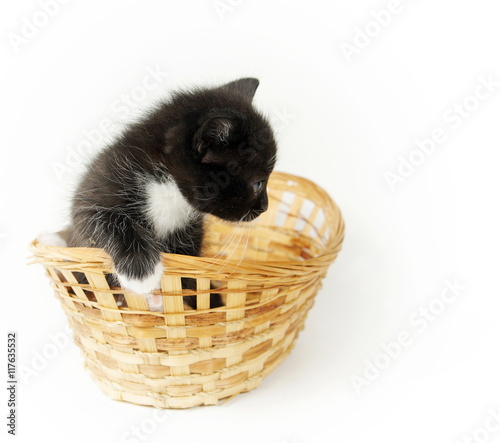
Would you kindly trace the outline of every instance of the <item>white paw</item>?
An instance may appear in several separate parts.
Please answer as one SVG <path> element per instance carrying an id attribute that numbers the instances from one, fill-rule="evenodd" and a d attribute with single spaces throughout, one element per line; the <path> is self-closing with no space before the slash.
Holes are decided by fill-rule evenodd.
<path id="1" fill-rule="evenodd" d="M 150 294 L 145 294 L 146 297 L 150 311 L 163 312 L 163 305 L 162 298 L 160 295 Z"/>
<path id="2" fill-rule="evenodd" d="M 56 233 L 53 233 L 45 232 L 38 235 L 37 240 L 40 243 L 45 244 L 50 246 L 61 247 L 67 247 L 67 243 L 66 242 L 61 236 Z"/>
<path id="3" fill-rule="evenodd" d="M 122 274 L 117 274 L 119 280 L 122 287 L 133 292 L 137 294 L 147 294 L 153 291 L 161 288 L 161 277 L 163 274 L 164 269 L 163 265 L 160 261 L 155 267 L 154 272 L 148 276 L 142 279 L 132 278 L 126 276 Z"/>

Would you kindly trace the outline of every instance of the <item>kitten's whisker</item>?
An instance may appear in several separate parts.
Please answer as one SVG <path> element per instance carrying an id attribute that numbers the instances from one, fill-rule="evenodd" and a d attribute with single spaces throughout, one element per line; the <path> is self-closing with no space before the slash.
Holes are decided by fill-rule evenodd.
<path id="1" fill-rule="evenodd" d="M 236 235 L 237 231 L 241 224 L 243 219 L 248 215 L 249 211 L 235 224 L 233 223 L 235 222 L 229 222 L 222 220 L 219 221 L 224 224 L 228 224 L 233 227 L 233 228 L 229 237 L 224 238 L 216 247 L 220 246 L 224 242 L 224 246 L 223 250 L 218 252 L 213 258 L 218 257 L 216 256 L 222 253 L 223 253 L 225 249 L 228 249 L 226 247 L 233 239 Z"/>
<path id="2" fill-rule="evenodd" d="M 219 254 L 221 255 L 220 259 L 216 259 L 214 263 L 206 268 L 210 268 L 213 265 L 217 264 L 224 259 L 224 253 L 230 248 L 231 244 L 238 233 L 240 227 L 243 222 L 243 220 L 247 217 L 250 212 L 250 209 L 242 216 L 234 227 L 228 239 L 226 240 L 225 245 L 222 250 L 217 253 L 213 258 L 214 260 Z M 239 244 L 241 240 L 241 235 L 238 242 L 234 248 L 232 254 L 228 256 L 227 260 L 224 263 L 221 270 L 229 260 Z"/>
<path id="3" fill-rule="evenodd" d="M 234 238 L 237 234 L 237 230 L 241 222 L 240 220 L 233 228 L 229 237 L 227 237 L 217 245 L 217 247 L 221 245 L 221 243 L 224 243 L 224 245 L 221 249 L 216 255 L 211 258 L 217 260 L 212 264 L 217 264 L 218 261 L 222 260 L 225 252 L 229 247 Z M 220 257 L 222 258 L 218 259 L 217 258 L 218 255 L 222 256 Z M 206 268 L 209 268 L 213 265 L 211 265 Z"/>
<path id="4" fill-rule="evenodd" d="M 223 265 L 218 272 L 220 272 L 232 257 L 232 256 L 238 247 L 244 235 L 240 235 L 238 242 L 239 243 L 236 243 L 233 249 L 231 254 L 228 257 L 223 264 Z M 236 234 L 244 220 L 248 215 L 250 213 L 250 209 L 242 216 L 238 222 L 238 223 L 234 229 L 235 233 Z"/>
<path id="5" fill-rule="evenodd" d="M 256 254 L 259 254 L 259 232 L 260 230 L 258 226 L 254 228 L 255 233 L 254 231 L 255 242 L 255 246 Z"/>
<path id="6" fill-rule="evenodd" d="M 213 199 L 209 197 L 206 198 L 194 197 L 196 200 L 201 201 L 209 201 Z"/>
<path id="7" fill-rule="evenodd" d="M 245 255 L 248 245 L 250 236 L 250 232 L 252 228 L 252 224 L 250 223 L 248 223 L 247 233 L 247 237 L 245 246 L 243 252 L 240 257 L 240 259 L 237 265 L 229 275 L 231 276 L 237 269 L 241 263 Z"/>
<path id="8" fill-rule="evenodd" d="M 225 266 L 232 257 L 234 254 L 234 253 L 238 247 L 243 237 L 240 233 L 240 235 L 238 241 L 234 246 L 231 253 L 224 262 L 222 266 L 219 270 L 218 273 L 219 273 L 223 270 Z M 241 224 L 242 223 L 241 219 L 238 223 L 237 229 Z"/>

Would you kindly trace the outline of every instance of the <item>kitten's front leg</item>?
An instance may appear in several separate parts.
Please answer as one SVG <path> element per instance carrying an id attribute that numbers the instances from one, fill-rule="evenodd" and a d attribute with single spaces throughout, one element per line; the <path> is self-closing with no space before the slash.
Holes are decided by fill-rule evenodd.
<path id="1" fill-rule="evenodd" d="M 146 228 L 133 221 L 129 216 L 116 213 L 100 213 L 96 221 L 99 226 L 92 232 L 100 234 L 93 236 L 94 243 L 108 252 L 113 261 L 119 283 L 122 287 L 135 293 L 148 296 L 148 303 L 157 310 L 161 310 L 161 306 L 157 306 L 159 302 L 149 293 L 161 288 L 161 279 L 164 269 L 161 259 L 161 246 Z"/>
<path id="2" fill-rule="evenodd" d="M 162 311 L 162 302 L 161 297 L 155 296 L 150 293 L 161 288 L 161 276 L 163 275 L 164 267 L 161 261 L 159 252 L 154 246 L 154 241 L 143 237 L 129 238 L 130 243 L 124 243 L 122 248 L 114 251 L 112 257 L 115 267 L 118 279 L 122 288 L 126 289 L 138 294 L 145 295 L 151 310 Z"/>
<path id="3" fill-rule="evenodd" d="M 137 237 L 129 238 L 130 243 L 123 248 L 119 252 L 115 250 L 112 256 L 114 262 L 118 280 L 123 288 L 145 296 L 151 311 L 163 311 L 162 297 L 150 293 L 161 288 L 161 276 L 163 275 L 164 267 L 161 261 L 159 252 L 154 245 L 154 241 L 149 236 Z"/>
<path id="4" fill-rule="evenodd" d="M 117 277 L 122 287 L 138 294 L 147 294 L 153 291 L 161 288 L 161 277 L 163 274 L 164 267 L 160 260 L 156 264 L 143 267 L 141 262 L 134 264 L 135 268 L 140 267 L 141 271 L 137 274 L 131 274 L 127 266 L 118 265 L 117 263 L 121 263 L 115 261 L 115 267 L 117 270 Z M 128 263 L 141 260 L 141 258 L 128 259 Z"/>

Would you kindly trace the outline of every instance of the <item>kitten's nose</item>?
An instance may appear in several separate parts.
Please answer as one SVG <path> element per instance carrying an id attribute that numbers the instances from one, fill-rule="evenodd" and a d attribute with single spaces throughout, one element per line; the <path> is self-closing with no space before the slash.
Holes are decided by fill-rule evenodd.
<path id="1" fill-rule="evenodd" d="M 267 197 L 262 199 L 261 198 L 259 205 L 256 209 L 256 210 L 259 214 L 264 212 L 267 211 L 268 207 L 268 201 Z"/>

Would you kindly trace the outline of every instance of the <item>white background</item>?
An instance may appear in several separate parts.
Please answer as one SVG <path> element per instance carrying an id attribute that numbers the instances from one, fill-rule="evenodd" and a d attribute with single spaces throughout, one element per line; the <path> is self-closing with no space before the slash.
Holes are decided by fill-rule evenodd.
<path id="1" fill-rule="evenodd" d="M 19 386 L 18 441 L 33 442 L 43 437 L 55 442 L 187 441 L 344 442 L 419 442 L 500 441 L 499 410 L 499 225 L 498 196 L 500 84 L 487 98 L 479 78 L 500 80 L 500 8 L 497 1 L 401 0 L 396 13 L 377 16 L 386 23 L 382 30 L 373 17 L 394 3 L 382 0 L 290 1 L 236 0 L 67 2 L 44 23 L 41 2 L 31 0 L 6 4 L 0 19 L 2 38 L 1 104 L 2 112 L 0 253 L 3 329 L 18 331 L 19 364 L 30 370 Z M 254 391 L 240 395 L 221 406 L 172 411 L 153 422 L 153 409 L 109 400 L 84 371 L 78 348 L 67 340 L 65 318 L 40 266 L 26 266 L 29 242 L 41 231 L 63 227 L 69 189 L 82 165 L 77 152 L 88 146 L 87 135 L 93 133 L 99 147 L 97 129 L 107 121 L 125 122 L 178 86 L 217 84 L 244 76 L 256 76 L 262 81 L 255 98 L 256 106 L 271 117 L 279 139 L 280 155 L 278 169 L 307 177 L 324 187 L 341 207 L 347 226 L 344 250 L 331 268 L 295 348 L 289 358 Z M 422 163 L 391 189 L 386 176 L 411 157 Z M 429 156 L 416 155 L 417 143 L 441 129 L 441 141 Z M 448 279 L 466 287 L 448 304 L 438 301 Z M 394 343 L 405 330 L 412 342 L 388 358 L 383 344 Z M 455 111 L 465 103 L 470 116 L 457 119 Z M 155 69 L 163 73 L 156 83 L 147 76 Z M 423 312 L 430 304 L 434 315 L 425 320 Z M 346 57 L 347 44 L 357 52 Z M 142 437 L 131 436 L 137 426 Z M 134 97 L 127 105 L 123 96 Z"/>

